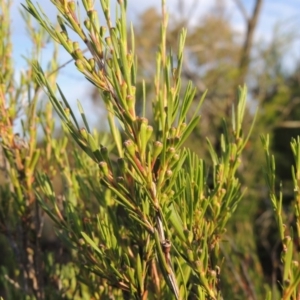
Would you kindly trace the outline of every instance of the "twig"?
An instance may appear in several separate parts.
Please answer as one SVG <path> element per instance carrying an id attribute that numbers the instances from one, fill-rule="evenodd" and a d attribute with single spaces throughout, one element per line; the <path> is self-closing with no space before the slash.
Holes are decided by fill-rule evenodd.
<path id="1" fill-rule="evenodd" d="M 243 4 L 240 0 L 233 0 L 236 4 L 244 18 L 246 22 L 249 22 L 249 17 L 244 5 Z"/>
<path id="2" fill-rule="evenodd" d="M 174 293 L 177 300 L 178 298 L 179 300 L 179 291 L 177 282 L 172 265 L 171 261 L 171 257 L 170 253 L 172 244 L 169 240 L 165 238 L 165 236 L 162 219 L 159 211 L 156 214 L 156 230 L 157 230 L 160 242 L 160 245 L 163 251 L 164 255 L 164 260 L 168 267 L 168 277 Z M 152 187 L 152 191 L 154 195 L 155 198 L 156 196 L 156 191 L 155 184 L 153 184 Z"/>
<path id="3" fill-rule="evenodd" d="M 247 21 L 247 31 L 242 51 L 239 67 L 240 71 L 240 75 L 238 80 L 240 84 L 243 83 L 246 75 L 249 64 L 249 60 L 251 48 L 252 47 L 255 29 L 257 25 L 258 19 L 261 9 L 263 1 L 264 0 L 256 0 L 256 1 L 251 18 L 246 19 Z"/>
<path id="4" fill-rule="evenodd" d="M 53 75 L 61 69 L 66 66 L 74 60 L 74 58 L 71 58 L 71 59 L 64 63 L 54 70 L 47 75 L 47 79 L 48 78 Z M 84 53 L 88 51 L 89 49 L 87 48 L 83 50 L 82 53 Z"/>

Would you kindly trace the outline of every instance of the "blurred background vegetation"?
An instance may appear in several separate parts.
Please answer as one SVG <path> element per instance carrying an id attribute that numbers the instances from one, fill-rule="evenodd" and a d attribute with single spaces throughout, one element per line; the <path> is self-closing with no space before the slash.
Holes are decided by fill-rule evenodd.
<path id="1" fill-rule="evenodd" d="M 299 37 L 298 32 L 294 31 L 287 32 L 282 30 L 283 23 L 277 25 L 271 38 L 266 41 L 254 38 L 255 32 L 262 13 L 264 0 L 252 0 L 252 11 L 247 11 L 241 0 L 233 0 L 235 7 L 243 17 L 246 30 L 242 32 L 236 29 L 232 23 L 225 2 L 216 1 L 209 14 L 197 19 L 196 6 L 201 5 L 201 1 L 196 1 L 188 7 L 183 0 L 174 1 L 178 7 L 175 15 L 169 16 L 168 49 L 176 49 L 179 33 L 182 27 L 188 27 L 188 33 L 184 59 L 183 82 L 190 80 L 197 86 L 199 97 L 207 89 L 208 93 L 201 109 L 202 119 L 186 145 L 202 157 L 208 157 L 204 141 L 208 136 L 218 150 L 218 138 L 222 128 L 222 118 L 230 118 L 231 107 L 236 98 L 237 86 L 244 83 L 248 86 L 248 113 L 249 125 L 258 106 L 258 115 L 255 127 L 244 154 L 243 163 L 239 172 L 247 191 L 227 229 L 226 239 L 222 247 L 225 267 L 221 280 L 224 299 L 263 299 L 268 286 L 275 290 L 280 290 L 280 259 L 281 245 L 263 174 L 264 155 L 259 135 L 267 133 L 271 135 L 272 147 L 277 163 L 277 175 L 282 182 L 285 211 L 292 226 L 295 216 L 289 213 L 289 206 L 293 198 L 292 180 L 290 167 L 294 161 L 290 147 L 291 138 L 300 135 L 300 62 L 295 60 L 292 67 L 287 68 L 285 62 L 287 51 Z M 139 72 L 138 77 L 145 80 L 148 94 L 149 108 L 151 104 L 151 83 L 155 70 L 153 63 L 160 37 L 160 22 L 161 14 L 154 6 L 141 13 L 135 23 L 135 30 Z M 44 249 L 50 249 L 57 255 L 64 252 L 48 222 L 42 240 Z M 7 267 L 12 263 L 12 255 L 3 234 L 0 238 L 1 250 L 0 265 Z M 85 92 L 91 97 L 95 111 L 102 112 L 97 90 L 89 90 Z M 138 92 L 142 98 L 142 81 L 139 81 Z M 62 189 L 61 181 L 57 180 L 56 190 Z M 294 242 L 300 252 L 300 241 Z M 98 126 L 103 128 L 103 122 L 99 121 Z M 3 173 L 0 177 L 0 182 L 4 181 Z M 4 291 L 0 284 L 0 295 Z M 63 257 L 68 260 L 68 253 Z"/>

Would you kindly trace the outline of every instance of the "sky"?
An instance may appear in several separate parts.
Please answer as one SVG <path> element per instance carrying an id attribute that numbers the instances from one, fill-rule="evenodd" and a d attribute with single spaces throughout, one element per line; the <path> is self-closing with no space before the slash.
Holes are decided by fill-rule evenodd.
<path id="1" fill-rule="evenodd" d="M 271 40 L 274 33 L 274 27 L 277 26 L 279 30 L 279 34 L 286 34 L 289 32 L 297 32 L 300 27 L 300 5 L 299 0 L 264 0 L 264 2 L 255 35 L 255 41 L 267 42 Z M 31 45 L 27 36 L 23 21 L 19 12 L 22 8 L 20 3 L 25 3 L 25 0 L 14 0 L 11 11 L 12 25 L 13 56 L 17 72 L 22 70 L 26 64 L 23 56 L 30 53 Z M 62 69 L 58 78 L 58 82 L 66 97 L 71 100 L 71 103 L 76 103 L 77 98 L 81 101 L 86 98 L 86 92 L 91 86 L 77 70 L 72 62 L 68 66 Z M 190 26 L 192 26 L 202 17 L 210 13 L 212 9 L 214 0 L 183 0 L 188 8 L 180 12 L 185 14 L 192 12 L 190 19 Z M 128 0 L 128 18 L 134 25 L 139 14 L 149 7 L 154 6 L 160 8 L 161 0 Z M 235 0 L 216 0 L 221 2 L 226 6 L 230 21 L 236 29 L 241 32 L 245 32 L 245 22 L 242 15 L 238 9 Z M 300 59 L 300 32 L 296 41 L 287 53 L 285 63 L 287 67 L 292 67 L 296 59 Z M 49 19 L 55 22 L 56 16 L 56 11 L 50 0 L 32 0 L 33 4 L 38 3 L 46 13 Z M 167 10 L 171 13 L 178 15 L 178 0 L 167 0 Z M 43 50 L 42 60 L 45 64 L 51 58 L 52 52 L 51 48 L 47 47 Z M 241 0 L 249 15 L 251 13 L 255 0 Z M 60 64 L 64 63 L 71 58 L 62 48 L 59 57 Z M 85 109 L 92 109 L 88 101 L 84 101 L 83 105 Z M 100 7 L 99 0 L 95 0 L 97 8 Z M 97 116 L 94 116 L 94 121 L 97 121 Z M 110 1 L 114 4 L 116 1 Z"/>

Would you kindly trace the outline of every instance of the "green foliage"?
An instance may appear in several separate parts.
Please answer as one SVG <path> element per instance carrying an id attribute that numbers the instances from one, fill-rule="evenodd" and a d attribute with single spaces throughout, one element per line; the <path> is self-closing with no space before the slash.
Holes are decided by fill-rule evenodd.
<path id="1" fill-rule="evenodd" d="M 232 108 L 231 122 L 222 119 L 222 132 L 217 151 L 209 139 L 204 143 L 210 154 L 210 161 L 199 158 L 193 151 L 183 147 L 200 120 L 199 112 L 206 93 L 196 101 L 197 90 L 190 81 L 185 87 L 181 78 L 186 30 L 182 30 L 178 39 L 177 56 L 167 50 L 167 28 L 168 18 L 163 0 L 159 50 L 156 56 L 156 72 L 151 84 L 154 90 L 151 112 L 146 114 L 147 85 L 143 85 L 143 107 L 139 115 L 136 110 L 138 73 L 135 52 L 134 30 L 128 31 L 126 20 L 126 1 L 118 1 L 116 21 L 112 22 L 109 0 L 100 0 L 105 19 L 101 23 L 91 0 L 82 0 L 85 18 L 82 23 L 79 17 L 80 6 L 73 1 L 52 0 L 58 11 L 58 26 L 51 23 L 41 8 L 26 0 L 24 18 L 34 45 L 33 57 L 27 58 L 28 70 L 21 78 L 19 85 L 12 81 L 13 67 L 10 60 L 9 1 L 1 6 L 1 17 L 4 21 L 0 33 L 3 41 L 0 56 L 2 69 L 0 103 L 0 141 L 4 156 L 4 182 L 0 187 L 0 224 L 5 243 L 11 246 L 10 261 L 1 268 L 1 283 L 7 299 L 218 299 L 222 299 L 224 292 L 220 281 L 228 260 L 224 245 L 228 223 L 233 217 L 244 194 L 238 173 L 254 122 L 249 131 L 244 133 L 247 87 L 238 88 L 237 103 Z M 97 89 L 103 100 L 108 115 L 109 133 L 104 133 L 91 129 L 90 116 L 78 100 L 79 120 L 60 87 L 55 85 L 56 78 L 52 76 L 57 68 L 57 48 L 48 68 L 43 70 L 36 58 L 49 35 L 56 44 L 62 46 L 74 60 L 77 68 Z M 293 237 L 300 237 L 299 171 L 300 163 L 300 141 L 292 140 L 292 149 L 296 163 L 293 178 L 295 189 L 295 227 L 287 235 L 281 194 L 275 190 L 275 163 L 268 151 L 268 139 L 263 139 L 267 162 L 266 177 L 283 247 L 282 257 L 283 267 L 283 299 L 296 299 L 300 281 L 299 256 L 293 245 Z M 45 221 L 53 225 L 59 241 L 54 251 L 44 251 L 42 234 Z M 55 137 L 52 107 L 60 119 L 63 135 Z M 14 124 L 20 112 L 22 117 L 22 134 L 17 134 Z M 74 34 L 85 44 L 90 54 L 81 49 L 79 43 L 70 39 Z M 39 31 L 31 30 L 31 15 L 40 25 Z M 266 288 L 268 300 L 277 293 Z M 37 108 L 42 96 L 46 98 L 47 103 Z M 41 127 L 44 137 L 39 141 L 37 132 Z M 23 106 L 25 92 L 28 98 L 28 106 Z"/>
<path id="2" fill-rule="evenodd" d="M 276 165 L 275 164 L 274 156 L 270 155 L 269 150 L 269 137 L 263 137 L 262 140 L 264 146 L 267 165 L 266 174 L 266 181 L 268 185 L 270 193 L 270 197 L 275 214 L 277 224 L 283 248 L 281 257 L 283 265 L 283 274 L 282 299 L 297 299 L 300 287 L 300 271 L 299 267 L 300 259 L 299 252 L 297 248 L 297 244 L 300 239 L 300 221 L 299 217 L 300 207 L 299 197 L 300 161 L 300 138 L 294 139 L 292 140 L 291 145 L 292 151 L 294 156 L 295 164 L 292 168 L 292 172 L 294 187 L 294 191 L 295 195 L 293 203 L 292 213 L 294 214 L 292 224 L 288 218 L 288 214 L 284 212 L 283 205 L 283 195 L 281 189 L 276 192 L 275 169 Z"/>

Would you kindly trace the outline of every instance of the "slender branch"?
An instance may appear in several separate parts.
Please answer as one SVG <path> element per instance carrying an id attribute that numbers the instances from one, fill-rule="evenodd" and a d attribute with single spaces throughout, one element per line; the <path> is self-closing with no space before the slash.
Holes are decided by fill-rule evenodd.
<path id="1" fill-rule="evenodd" d="M 179 14 L 179 24 L 184 25 L 184 27 L 188 28 L 189 26 L 190 21 L 193 20 L 194 15 L 196 14 L 199 3 L 199 0 L 194 0 L 192 4 L 188 6 L 184 0 L 178 0 L 178 6 L 177 11 Z"/>
<path id="2" fill-rule="evenodd" d="M 72 58 L 70 59 L 66 62 L 59 66 L 54 70 L 47 75 L 47 79 L 48 78 L 53 75 L 61 69 L 66 66 L 74 60 L 74 58 Z M 82 53 L 84 53 L 88 51 L 89 49 L 87 48 L 83 50 Z"/>
<path id="3" fill-rule="evenodd" d="M 249 22 L 249 17 L 247 11 L 245 7 L 241 1 L 242 0 L 233 0 L 236 4 L 238 8 L 243 16 L 246 22 Z"/>
<path id="4" fill-rule="evenodd" d="M 255 29 L 256 28 L 261 9 L 262 8 L 263 0 L 256 0 L 256 1 L 251 18 L 248 20 L 247 25 L 247 30 L 245 39 L 244 44 L 242 50 L 240 62 L 239 66 L 240 72 L 239 80 L 239 84 L 243 83 L 245 81 L 245 77 L 249 66 L 251 47 L 252 48 L 253 41 Z"/>

